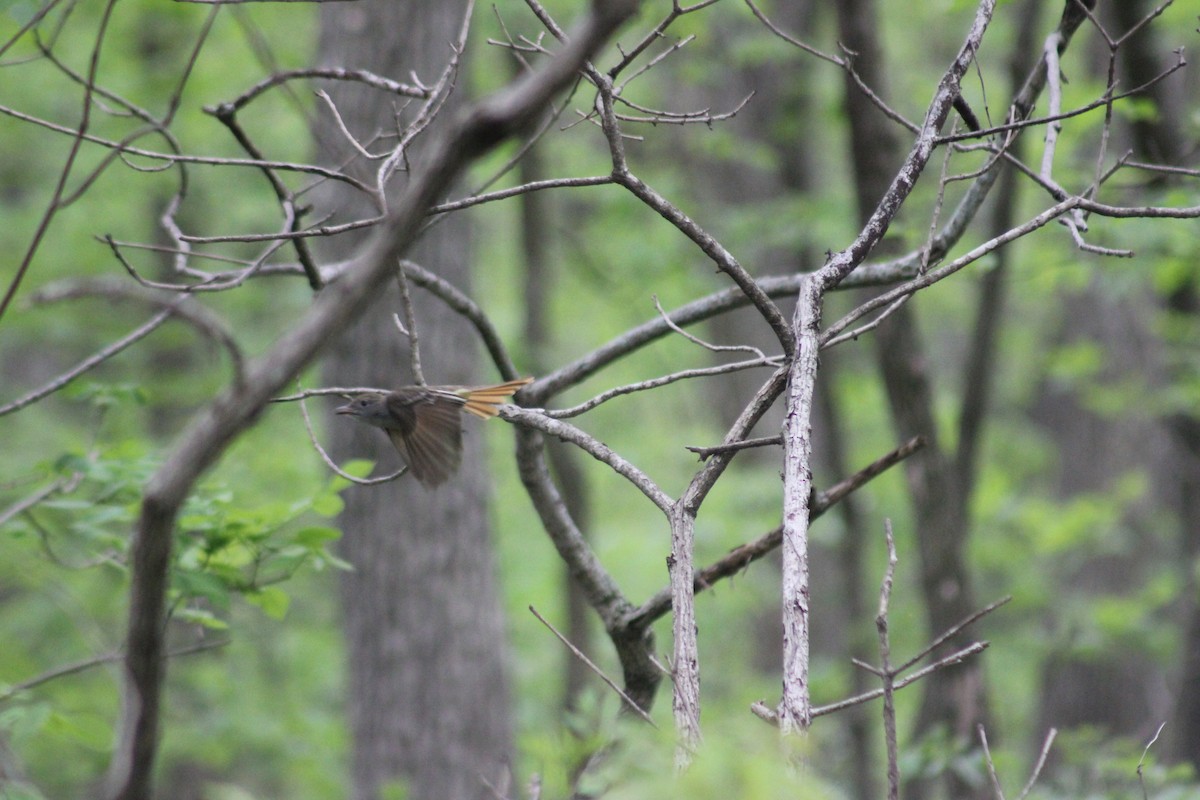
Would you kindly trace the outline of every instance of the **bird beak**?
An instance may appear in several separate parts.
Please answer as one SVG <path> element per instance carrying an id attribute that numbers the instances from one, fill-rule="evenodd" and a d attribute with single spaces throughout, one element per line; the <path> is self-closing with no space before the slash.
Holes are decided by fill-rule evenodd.
<path id="1" fill-rule="evenodd" d="M 335 409 L 335 414 L 342 415 L 353 415 L 355 412 L 350 404 L 346 404 Z"/>

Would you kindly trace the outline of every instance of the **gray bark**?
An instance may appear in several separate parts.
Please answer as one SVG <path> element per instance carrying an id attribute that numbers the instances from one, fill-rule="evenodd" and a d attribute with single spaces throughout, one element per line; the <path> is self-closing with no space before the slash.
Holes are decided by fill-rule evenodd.
<path id="1" fill-rule="evenodd" d="M 348 712 L 352 738 L 352 797 L 370 800 L 392 781 L 404 781 L 412 798 L 493 797 L 484 780 L 501 785 L 510 759 L 511 740 L 505 642 L 487 515 L 487 481 L 481 424 L 468 421 L 462 466 L 455 479 L 431 492 L 407 476 L 389 485 L 350 488 L 340 523 L 345 533 L 340 554 L 355 566 L 341 581 L 348 664 Z M 402 80 L 412 72 L 431 86 L 451 56 L 465 4 L 422 1 L 323 5 L 320 57 L 324 65 L 363 68 Z M 392 387 L 413 382 L 407 341 L 397 330 L 391 314 L 403 312 L 395 284 L 374 303 L 352 329 L 332 343 L 324 374 L 332 385 Z M 470 328 L 445 307 L 413 288 L 424 372 L 433 383 L 469 383 L 479 379 L 477 351 Z M 470 239 L 466 216 L 452 215 L 423 235 L 411 258 L 469 292 Z M 382 95 L 333 85 L 329 90 L 350 130 L 364 142 L 395 128 L 393 103 Z M 379 431 L 340 420 L 330 424 L 332 454 L 339 460 L 368 457 L 390 471 L 400 463 L 390 443 Z M 360 199 L 329 192 L 321 198 L 323 209 L 345 213 L 369 213 Z M 331 163 L 348 155 L 327 115 L 318 136 Z M 411 169 L 420 171 L 423 148 L 418 144 L 410 156 Z"/>

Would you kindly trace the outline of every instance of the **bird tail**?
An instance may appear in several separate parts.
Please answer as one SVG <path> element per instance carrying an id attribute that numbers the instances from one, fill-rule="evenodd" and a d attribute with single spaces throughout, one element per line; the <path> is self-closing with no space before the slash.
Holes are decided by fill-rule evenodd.
<path id="1" fill-rule="evenodd" d="M 476 387 L 462 390 L 461 395 L 465 400 L 465 410 L 480 418 L 487 419 L 494 417 L 498 414 L 499 407 L 520 389 L 533 381 L 533 377 L 528 377 L 490 386 Z"/>

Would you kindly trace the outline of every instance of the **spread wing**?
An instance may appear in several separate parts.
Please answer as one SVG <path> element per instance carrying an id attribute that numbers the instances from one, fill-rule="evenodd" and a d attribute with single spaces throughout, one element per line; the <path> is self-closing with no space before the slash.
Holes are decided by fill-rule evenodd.
<path id="1" fill-rule="evenodd" d="M 460 410 L 464 402 L 462 398 L 435 391 L 395 392 L 387 396 L 387 406 L 394 420 L 394 426 L 387 429 L 389 437 L 415 477 L 426 487 L 434 487 L 446 481 L 457 469 L 461 461 L 462 437 Z"/>

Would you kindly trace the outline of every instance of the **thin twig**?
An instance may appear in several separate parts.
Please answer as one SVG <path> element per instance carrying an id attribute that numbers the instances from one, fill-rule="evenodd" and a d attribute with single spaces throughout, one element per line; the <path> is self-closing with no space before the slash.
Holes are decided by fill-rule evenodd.
<path id="1" fill-rule="evenodd" d="M 405 324 L 400 326 L 401 331 L 408 336 L 409 342 L 410 365 L 415 383 L 420 386 L 426 385 L 421 363 L 420 346 L 420 338 L 408 280 L 405 270 L 401 267 L 396 270 L 396 276 L 400 291 Z"/>
<path id="2" fill-rule="evenodd" d="M 1147 744 L 1139 761 L 1136 769 L 1143 796 L 1143 800 L 1148 800 L 1143 770 L 1146 758 L 1150 749 L 1157 741 L 1166 724 L 1165 720 L 1157 728 L 1153 736 Z"/>
<path id="3" fill-rule="evenodd" d="M 685 449 L 698 454 L 700 460 L 705 461 L 714 454 L 732 452 L 748 449 L 769 446 L 777 446 L 783 444 L 781 435 L 763 437 L 724 444 L 705 447 L 695 446 L 685 446 Z"/>
<path id="4" fill-rule="evenodd" d="M 991 643 L 986 641 L 978 641 L 950 654 L 911 674 L 896 681 L 893 687 L 897 691 L 910 685 L 945 667 L 961 663 L 968 658 L 984 651 Z M 815 707 L 812 712 L 814 718 L 832 713 L 882 697 L 883 689 L 876 689 L 824 706 Z"/>
<path id="5" fill-rule="evenodd" d="M 980 722 L 977 726 L 977 731 L 980 739 L 984 757 L 995 796 L 997 800 L 1005 800 L 1005 798 L 1000 781 L 996 772 L 995 765 L 988 742 L 984 725 Z"/>
<path id="6" fill-rule="evenodd" d="M 99 68 L 101 48 L 106 39 L 108 26 L 117 0 L 109 0 L 105 4 L 96 29 L 96 37 L 90 54 L 89 69 L 85 83 L 79 125 L 74 129 L 67 128 L 72 137 L 71 145 L 64 163 L 59 172 L 51 198 L 39 220 L 37 226 L 10 282 L 0 301 L 0 317 L 1 319 L 16 295 L 50 226 L 58 211 L 62 208 L 66 186 L 84 142 L 90 125 L 96 76 Z"/>
<path id="7" fill-rule="evenodd" d="M 781 357 L 770 357 L 765 356 L 761 359 L 755 359 L 708 367 L 684 370 L 657 378 L 612 388 L 580 404 L 564 409 L 551 409 L 546 411 L 547 416 L 557 419 L 563 419 L 578 416 L 616 397 L 661 387 L 685 379 L 718 375 L 759 367 L 777 367 Z"/>
<path id="8" fill-rule="evenodd" d="M 1012 596 L 1008 595 L 994 601 L 968 616 L 942 633 L 914 656 L 897 668 L 897 672 L 903 672 L 921 660 L 927 655 L 980 619 L 1006 604 L 1012 600 Z"/>
<path id="9" fill-rule="evenodd" d="M 1048 732 L 1039 753 L 1037 761 L 1026 784 L 1017 798 L 1017 800 L 1024 800 L 1032 790 L 1046 763 L 1052 745 L 1057 735 L 1057 729 L 1051 728 Z"/>
<path id="10" fill-rule="evenodd" d="M 13 685 L 0 694 L 0 704 L 21 693 L 59 678 L 83 672 L 98 666 L 119 661 L 124 658 L 124 653 L 117 651 L 55 668 L 35 677 Z M 194 654 L 226 646 L 230 643 L 228 639 L 202 643 L 169 651 L 164 654 L 164 659 Z"/>
<path id="11" fill-rule="evenodd" d="M 153 316 L 145 323 L 121 338 L 80 362 L 76 366 L 54 378 L 46 384 L 20 398 L 0 407 L 0 417 L 17 411 L 61 389 L 79 377 L 148 335 L 172 317 L 174 311 L 173 307 L 168 307 Z"/>
<path id="12" fill-rule="evenodd" d="M 0 529 L 10 520 L 32 508 L 60 490 L 64 489 L 68 484 L 68 478 L 59 478 L 39 489 L 27 497 L 17 501 L 0 513 Z"/>
<path id="13" fill-rule="evenodd" d="M 596 459 L 606 464 L 629 481 L 663 512 L 669 514 L 675 502 L 641 469 L 599 440 L 575 426 L 561 420 L 555 419 L 538 410 L 524 408 L 513 405 L 502 405 L 499 411 L 500 418 L 533 429 L 576 445 Z"/>
<path id="14" fill-rule="evenodd" d="M 299 405 L 307 432 L 311 443 L 327 467 L 341 477 L 359 485 L 368 486 L 377 485 L 393 481 L 408 471 L 407 465 L 394 473 L 379 478 L 369 479 L 359 478 L 348 473 L 341 469 L 332 459 L 317 440 L 306 405 L 304 397 L 306 396 L 302 390 L 299 399 Z"/>
<path id="15" fill-rule="evenodd" d="M 879 606 L 876 623 L 879 642 L 883 703 L 883 724 L 887 756 L 888 800 L 899 800 L 900 782 L 898 745 L 894 699 L 896 670 L 892 668 L 891 663 L 888 619 L 891 594 L 898 558 L 890 519 L 884 519 L 884 526 L 888 557 L 887 567 L 881 584 Z"/>
<path id="16" fill-rule="evenodd" d="M 752 354 L 761 361 L 767 361 L 771 360 L 778 361 L 778 357 L 771 359 L 758 347 L 747 345 L 718 345 L 707 342 L 694 335 L 689 333 L 673 322 L 668 314 L 663 308 L 656 294 L 652 296 L 654 305 L 664 322 L 669 327 L 676 333 L 689 341 L 702 347 L 712 352 L 744 352 Z"/>
<path id="17" fill-rule="evenodd" d="M 530 605 L 529 609 L 532 614 L 556 636 L 571 652 L 575 656 L 590 669 L 623 700 L 627 708 L 632 711 L 644 721 L 653 727 L 657 728 L 656 724 L 647 712 L 629 697 L 626 693 L 577 647 L 572 643 L 538 612 L 534 606 Z"/>

